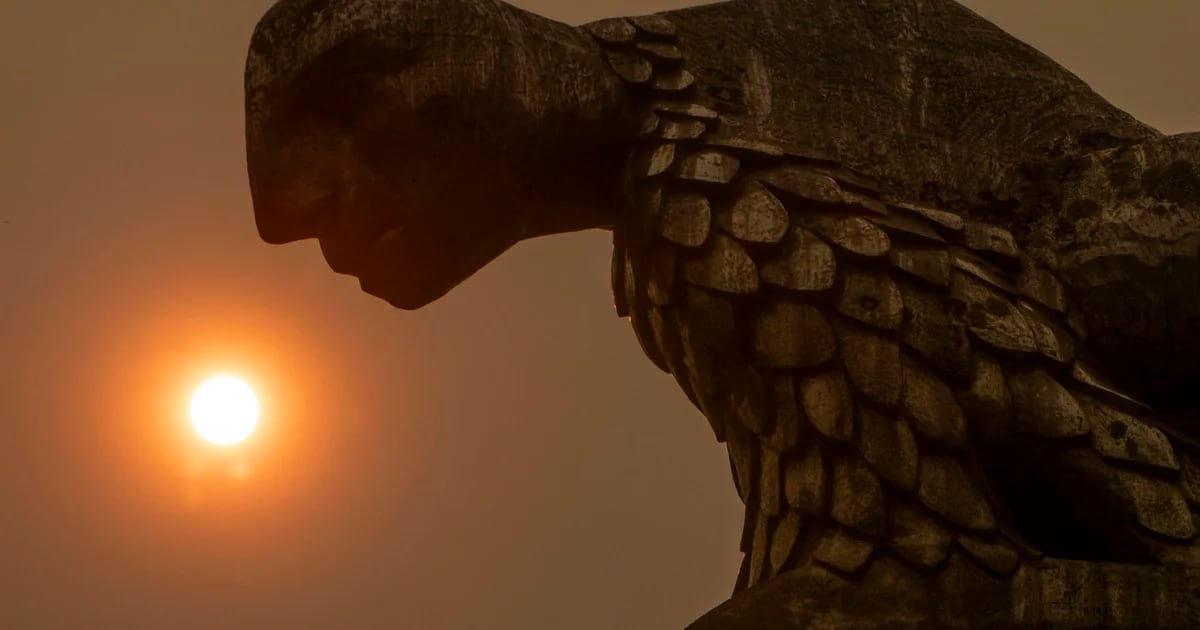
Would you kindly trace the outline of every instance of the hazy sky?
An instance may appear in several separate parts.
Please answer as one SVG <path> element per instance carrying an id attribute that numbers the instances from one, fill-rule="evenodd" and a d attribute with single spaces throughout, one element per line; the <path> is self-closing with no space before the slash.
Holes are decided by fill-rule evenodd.
<path id="1" fill-rule="evenodd" d="M 326 269 L 313 242 L 273 248 L 257 241 L 244 170 L 241 81 L 246 44 L 268 0 L 0 0 L 0 628 L 376 628 L 584 630 L 680 628 L 727 597 L 736 575 L 741 515 L 723 449 L 674 384 L 643 357 L 627 323 L 614 317 L 608 279 L 609 236 L 601 232 L 523 243 L 435 305 L 415 313 L 397 312 Z M 1119 106 L 1168 133 L 1200 129 L 1200 3 L 1183 0 L 972 0 L 967 4 L 1063 63 Z M 216 370 L 234 370 L 252 380 L 264 399 L 264 426 L 247 447 L 225 454 L 201 447 L 185 425 L 186 396 L 202 377 Z M 685 6 L 681 1 L 525 0 L 518 5 L 570 23 Z"/>

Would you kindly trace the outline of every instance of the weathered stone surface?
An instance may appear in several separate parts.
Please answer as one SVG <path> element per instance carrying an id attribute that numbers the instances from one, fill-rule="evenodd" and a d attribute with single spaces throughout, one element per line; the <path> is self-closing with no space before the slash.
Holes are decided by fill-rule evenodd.
<path id="1" fill-rule="evenodd" d="M 729 211 L 718 214 L 718 224 L 726 231 L 740 240 L 756 243 L 777 243 L 782 240 L 788 229 L 789 219 L 787 211 L 775 195 L 760 183 L 752 182 L 741 193 Z"/>
<path id="2" fill-rule="evenodd" d="M 704 255 L 682 261 L 683 277 L 696 285 L 734 294 L 748 294 L 756 292 L 759 287 L 758 271 L 752 259 L 736 240 L 721 233 L 713 233 L 710 248 Z"/>
<path id="3" fill-rule="evenodd" d="M 672 142 L 664 142 L 648 146 L 642 150 L 638 160 L 637 174 L 646 177 L 653 177 L 664 173 L 674 164 L 676 157 L 676 145 Z"/>
<path id="4" fill-rule="evenodd" d="M 1180 486 L 1176 483 L 1116 468 L 1115 473 L 1120 483 L 1133 503 L 1138 524 L 1150 531 L 1165 537 L 1183 540 L 1191 540 L 1196 536 L 1195 525 L 1187 503 L 1183 496 Z"/>
<path id="5" fill-rule="evenodd" d="M 1091 364 L 1083 361 L 1075 361 L 1071 376 L 1078 382 L 1088 387 L 1095 392 L 1103 396 L 1149 410 L 1145 404 L 1113 385 Z"/>
<path id="6" fill-rule="evenodd" d="M 761 454 L 759 491 L 760 505 L 760 511 L 764 514 L 772 517 L 780 515 L 781 488 L 781 470 L 779 453 L 769 448 L 763 448 Z"/>
<path id="7" fill-rule="evenodd" d="M 999 227 L 979 222 L 968 222 L 963 231 L 963 242 L 970 249 L 988 254 L 992 254 L 1007 258 L 1016 259 L 1020 254 L 1017 244 L 1011 233 Z"/>
<path id="8" fill-rule="evenodd" d="M 1068 331 L 1037 308 L 1021 300 L 1017 305 L 1034 336 L 1038 351 L 1045 356 L 1061 363 L 1071 363 L 1075 357 L 1076 348 L 1074 338 Z"/>
<path id="9" fill-rule="evenodd" d="M 894 215 L 872 217 L 871 221 L 877 225 L 884 227 L 889 234 L 896 240 L 904 239 L 936 245 L 944 245 L 945 239 L 926 222 L 905 214 L 892 214 Z"/>
<path id="10" fill-rule="evenodd" d="M 904 381 L 902 401 L 905 414 L 916 433 L 937 443 L 956 447 L 964 443 L 966 435 L 966 422 L 961 409 L 948 386 L 934 374 L 910 361 L 905 361 L 903 366 L 904 370 Z"/>
<path id="11" fill-rule="evenodd" d="M 836 326 L 835 331 L 841 345 L 843 362 L 850 381 L 858 391 L 876 403 L 888 408 L 894 407 L 899 403 L 903 382 L 900 347 L 896 341 L 878 334 L 849 325 Z"/>
<path id="12" fill-rule="evenodd" d="M 676 193 L 666 196 L 663 203 L 658 231 L 663 238 L 686 247 L 699 247 L 707 241 L 712 220 L 710 203 L 706 195 L 695 193 Z"/>
<path id="13" fill-rule="evenodd" d="M 651 80 L 651 85 L 654 89 L 665 92 L 682 92 L 692 87 L 695 83 L 695 78 L 693 74 L 686 70 L 679 70 L 672 73 L 657 73 Z"/>
<path id="14" fill-rule="evenodd" d="M 950 257 L 947 251 L 943 249 L 894 246 L 889 254 L 889 260 L 899 269 L 935 286 L 944 287 L 949 285 L 951 268 Z"/>
<path id="15" fill-rule="evenodd" d="M 982 283 L 962 273 L 953 273 L 951 283 L 951 296 L 967 305 L 964 319 L 970 332 L 981 341 L 1000 350 L 1017 353 L 1032 353 L 1038 350 L 1036 339 L 1027 320 L 1008 298 L 996 292 Z"/>
<path id="16" fill-rule="evenodd" d="M 1016 281 L 1017 289 L 1022 295 L 1056 312 L 1065 313 L 1067 309 L 1067 299 L 1064 285 L 1056 276 L 1042 265 L 1026 257 L 1021 264 L 1021 269 Z"/>
<path id="17" fill-rule="evenodd" d="M 990 540 L 981 536 L 965 533 L 960 533 L 957 538 L 959 546 L 988 570 L 1002 577 L 1006 577 L 1014 573 L 1020 565 L 1020 556 L 1012 545 L 994 535 Z"/>
<path id="18" fill-rule="evenodd" d="M 749 504 L 753 494 L 753 490 L 757 475 L 758 456 L 755 441 L 748 431 L 739 427 L 726 427 L 726 444 L 731 462 L 736 488 L 741 499 L 744 504 Z"/>
<path id="19" fill-rule="evenodd" d="M 706 137 L 705 143 L 711 146 L 732 150 L 737 153 L 761 156 L 782 157 L 785 153 L 783 148 L 778 143 L 768 139 L 756 137 L 748 137 L 736 134 L 722 133 L 718 130 Z"/>
<path id="20" fill-rule="evenodd" d="M 788 509 L 780 520 L 772 534 L 769 552 L 770 575 L 774 576 L 780 572 L 786 564 L 794 549 L 803 523 L 803 518 L 800 512 L 794 509 Z"/>
<path id="21" fill-rule="evenodd" d="M 763 263 L 760 272 L 763 282 L 789 289 L 800 291 L 824 291 L 833 287 L 836 277 L 836 263 L 832 249 L 823 241 L 813 233 L 802 228 L 794 228 L 784 240 L 782 254 L 777 258 L 769 259 Z"/>
<path id="22" fill-rule="evenodd" d="M 969 477 L 958 460 L 949 456 L 927 455 L 921 459 L 917 496 L 922 503 L 954 524 L 971 530 L 990 530 L 995 527 L 995 520 L 989 504 Z"/>
<path id="23" fill-rule="evenodd" d="M 614 50 L 607 53 L 609 62 L 616 73 L 625 81 L 636 84 L 644 83 L 649 80 L 653 73 L 653 65 L 641 55 L 628 51 Z"/>
<path id="24" fill-rule="evenodd" d="M 600 39 L 612 43 L 619 44 L 632 42 L 637 34 L 635 27 L 627 20 L 623 18 L 612 18 L 603 20 L 586 25 L 587 30 Z"/>
<path id="25" fill-rule="evenodd" d="M 884 481 L 902 489 L 911 491 L 916 485 L 918 474 L 919 457 L 917 444 L 913 433 L 907 422 L 887 417 L 869 408 L 859 407 L 858 412 L 859 429 L 858 436 L 858 448 L 863 457 Z"/>
<path id="26" fill-rule="evenodd" d="M 711 121 L 718 119 L 718 113 L 710 108 L 702 105 L 691 103 L 681 103 L 673 101 L 661 101 L 654 104 L 654 110 L 660 113 L 691 117 L 702 120 Z"/>
<path id="27" fill-rule="evenodd" d="M 750 562 L 747 587 L 753 588 L 762 578 L 766 567 L 768 548 L 770 543 L 769 532 L 770 521 L 768 517 L 760 512 L 755 517 L 752 542 L 749 557 Z"/>
<path id="28" fill-rule="evenodd" d="M 675 24 L 669 19 L 661 15 L 651 14 L 652 15 L 635 16 L 627 19 L 640 30 L 653 35 L 670 38 L 676 36 L 678 30 Z"/>
<path id="29" fill-rule="evenodd" d="M 970 373 L 971 363 L 971 347 L 966 331 L 966 325 L 952 305 L 940 294 L 907 284 L 901 284 L 900 288 L 905 307 L 904 320 L 901 327 L 901 341 L 926 359 L 932 367 L 942 373 L 964 377 Z"/>
<path id="30" fill-rule="evenodd" d="M 782 374 L 776 374 L 771 379 L 771 386 L 773 406 L 775 413 L 774 430 L 764 441 L 766 446 L 781 452 L 793 450 L 798 446 L 802 421 L 795 391 L 794 380 L 790 373 L 786 372 Z"/>
<path id="31" fill-rule="evenodd" d="M 792 166 L 785 166 L 780 168 L 760 173 L 754 174 L 754 178 L 780 191 L 807 201 L 828 204 L 840 203 L 842 197 L 840 188 L 834 179 L 826 175 L 808 169 Z"/>
<path id="32" fill-rule="evenodd" d="M 665 139 L 674 141 L 683 140 L 692 140 L 701 136 L 706 131 L 707 126 L 702 120 L 692 119 L 683 119 L 663 118 L 658 126 L 658 131 L 660 136 Z"/>
<path id="33" fill-rule="evenodd" d="M 937 566 L 943 562 L 947 556 L 953 537 L 952 533 L 938 522 L 921 507 L 906 501 L 894 501 L 889 504 L 889 536 L 888 547 L 903 560 L 918 567 L 929 568 Z"/>
<path id="34" fill-rule="evenodd" d="M 647 262 L 647 293 L 651 301 L 658 306 L 670 305 L 674 286 L 676 262 L 675 248 L 665 246 L 658 246 L 651 249 Z"/>
<path id="35" fill-rule="evenodd" d="M 680 316 L 686 319 L 693 340 L 723 354 L 733 354 L 736 350 L 740 339 L 736 317 L 732 303 L 723 296 L 711 291 L 684 283 L 680 297 L 681 301 Z"/>
<path id="36" fill-rule="evenodd" d="M 1039 368 L 1031 371 L 1020 371 L 1008 374 L 1008 381 L 1015 410 L 1014 427 L 1021 432 L 1048 438 L 1066 438 L 1084 435 L 1091 431 L 1091 426 L 1079 404 L 1066 388 L 1043 369 Z"/>
<path id="37" fill-rule="evenodd" d="M 973 252 L 959 247 L 951 247 L 949 251 L 953 268 L 963 272 L 983 282 L 1006 295 L 1018 295 L 1016 288 L 1010 281 L 1008 275 L 991 263 L 981 258 Z"/>
<path id="38" fill-rule="evenodd" d="M 817 375 L 800 378 L 798 384 L 800 397 L 805 414 L 812 425 L 824 436 L 834 441 L 846 441 L 851 438 L 854 428 L 854 406 L 850 390 L 845 378 L 840 370 L 831 370 Z"/>
<path id="39" fill-rule="evenodd" d="M 683 58 L 683 53 L 676 45 L 665 42 L 655 41 L 641 41 L 636 44 L 636 49 L 647 57 L 653 60 L 666 61 L 681 61 Z"/>
<path id="40" fill-rule="evenodd" d="M 1185 452 L 1179 455 L 1179 460 L 1181 472 L 1181 485 L 1182 491 L 1186 499 L 1194 505 L 1200 506 L 1200 456 L 1195 456 Z"/>
<path id="41" fill-rule="evenodd" d="M 961 215 L 951 212 L 919 204 L 902 202 L 895 200 L 887 200 L 890 206 L 910 212 L 952 231 L 960 231 L 964 229 L 965 223 Z"/>
<path id="42" fill-rule="evenodd" d="M 874 471 L 858 458 L 839 457 L 834 460 L 833 469 L 831 516 L 837 522 L 870 537 L 881 537 L 886 530 L 886 507 L 882 486 Z"/>
<path id="43" fill-rule="evenodd" d="M 806 514 L 824 516 L 827 504 L 827 485 L 828 474 L 821 445 L 815 443 L 808 446 L 799 460 L 790 461 L 785 470 L 785 492 L 789 505 Z"/>
<path id="44" fill-rule="evenodd" d="M 1103 457 L 1123 461 L 1148 465 L 1170 471 L 1177 471 L 1181 467 L 1166 435 L 1159 429 L 1104 402 L 1085 396 L 1076 396 L 1092 429 L 1092 445 Z"/>
<path id="45" fill-rule="evenodd" d="M 679 177 L 683 179 L 716 184 L 725 184 L 730 182 L 737 173 L 740 167 L 740 161 L 734 156 L 726 152 L 709 149 L 703 149 L 687 154 L 678 160 L 677 172 Z"/>
<path id="46" fill-rule="evenodd" d="M 826 532 L 813 553 L 814 559 L 828 566 L 848 574 L 856 572 L 865 565 L 874 550 L 874 545 L 841 528 L 831 527 Z"/>
<path id="47" fill-rule="evenodd" d="M 774 428 L 769 424 L 773 419 L 770 414 L 767 386 L 761 374 L 752 366 L 742 361 L 727 361 L 717 368 L 720 370 L 720 383 L 725 392 L 729 410 L 738 422 L 759 436 L 769 433 Z"/>
<path id="48" fill-rule="evenodd" d="M 1008 437 L 1012 428 L 1012 413 L 1011 396 L 1001 366 L 987 355 L 975 353 L 969 388 L 961 393 L 958 398 L 964 410 L 970 418 L 971 430 L 988 442 L 1000 442 Z"/>
<path id="49" fill-rule="evenodd" d="M 1037 628 L 1047 630 L 1102 628 L 1130 630 L 1178 630 L 1192 627 L 1200 614 L 1200 600 L 1194 596 L 1195 583 L 1200 582 L 1200 567 L 1115 564 L 1053 559 L 1023 564 L 1011 580 L 1001 580 L 982 570 L 953 572 L 954 584 L 940 583 L 931 585 L 882 556 L 872 560 L 861 580 L 849 580 L 816 566 L 786 572 L 757 589 L 741 593 L 688 626 L 686 630 L 774 630 L 853 629 L 925 630 L 931 628 L 970 630 L 978 628 Z"/>
<path id="50" fill-rule="evenodd" d="M 758 314 L 753 324 L 752 343 L 759 361 L 765 366 L 777 368 L 804 368 L 816 366 L 829 361 L 833 358 L 836 349 L 833 332 L 827 320 L 815 306 L 773 300 Z"/>
<path id="51" fill-rule="evenodd" d="M 887 254 L 890 249 L 891 243 L 886 233 L 867 220 L 859 217 L 820 215 L 800 217 L 803 223 L 827 241 L 851 253 L 867 257 L 879 257 Z"/>
<path id="52" fill-rule="evenodd" d="M 867 325 L 886 330 L 898 330 L 902 321 L 904 304 L 898 287 L 886 273 L 851 268 L 844 270 L 842 291 L 837 305 L 838 311 L 844 315 Z"/>

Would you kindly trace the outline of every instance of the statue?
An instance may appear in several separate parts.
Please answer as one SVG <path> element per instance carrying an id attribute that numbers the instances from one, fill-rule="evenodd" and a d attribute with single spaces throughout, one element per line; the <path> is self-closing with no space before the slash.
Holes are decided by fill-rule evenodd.
<path id="1" fill-rule="evenodd" d="M 1070 73 L 951 0 L 741 0 L 572 28 L 492 0 L 281 0 L 257 25 L 246 68 L 248 166 L 258 230 L 271 244 L 316 237 L 332 270 L 357 276 L 364 290 L 406 310 L 435 300 L 521 239 L 582 229 L 610 229 L 614 234 L 613 283 L 617 314 L 628 318 L 647 356 L 675 379 L 728 448 L 735 485 L 747 509 L 734 598 L 693 624 L 692 628 L 1200 628 L 1200 401 L 1191 388 L 1200 368 L 1200 133 L 1166 137 L 1111 106 Z"/>

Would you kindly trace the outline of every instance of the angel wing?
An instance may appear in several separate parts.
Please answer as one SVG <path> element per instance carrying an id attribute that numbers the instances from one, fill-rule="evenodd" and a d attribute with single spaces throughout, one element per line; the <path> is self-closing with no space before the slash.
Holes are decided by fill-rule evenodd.
<path id="1" fill-rule="evenodd" d="M 886 558 L 919 573 L 933 574 L 963 559 L 1003 578 L 1039 555 L 1111 561 L 1198 561 L 1194 520 L 1200 512 L 1200 447 L 1156 420 L 1153 411 L 1108 384 L 1086 350 L 1083 321 L 1052 269 L 1022 253 L 1009 231 L 895 196 L 868 178 L 823 156 L 795 154 L 770 139 L 746 136 L 699 98 L 668 20 L 654 16 L 591 24 L 615 71 L 647 102 L 641 138 L 629 161 L 629 207 L 615 233 L 613 281 L 618 313 L 629 318 L 646 355 L 675 379 L 728 448 L 735 485 L 746 509 L 739 591 L 782 571 L 816 563 L 853 578 Z"/>

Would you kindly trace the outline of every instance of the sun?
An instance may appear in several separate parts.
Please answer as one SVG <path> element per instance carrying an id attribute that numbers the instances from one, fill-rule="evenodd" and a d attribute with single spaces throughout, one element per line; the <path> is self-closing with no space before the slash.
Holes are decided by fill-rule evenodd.
<path id="1" fill-rule="evenodd" d="M 236 444 L 246 439 L 254 430 L 258 423 L 259 411 L 258 401 L 252 389 L 245 381 L 233 376 L 217 376 L 206 381 L 195 390 L 190 403 L 190 413 L 191 423 L 201 437 L 211 443 L 224 446 Z"/>

